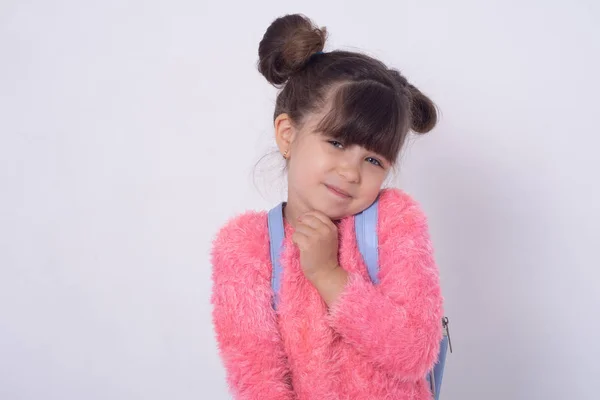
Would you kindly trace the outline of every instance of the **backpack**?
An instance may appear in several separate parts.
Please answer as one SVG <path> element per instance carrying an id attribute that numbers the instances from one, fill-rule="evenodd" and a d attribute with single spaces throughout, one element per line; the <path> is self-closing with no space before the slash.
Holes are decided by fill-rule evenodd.
<path id="1" fill-rule="evenodd" d="M 355 216 L 355 231 L 359 249 L 367 268 L 371 280 L 375 285 L 379 283 L 378 276 L 379 265 L 378 260 L 378 238 L 377 227 L 379 198 L 370 207 Z M 272 305 L 276 310 L 279 300 L 279 292 L 281 284 L 282 268 L 280 261 L 280 257 L 285 235 L 283 216 L 283 203 L 281 203 L 268 212 L 268 224 L 270 243 L 270 256 L 272 264 L 272 273 L 271 284 L 274 296 Z M 434 400 L 439 400 L 442 381 L 448 347 L 452 351 L 449 331 L 449 321 L 447 317 L 442 317 L 443 336 L 437 360 L 433 368 L 428 372 L 426 377 Z"/>

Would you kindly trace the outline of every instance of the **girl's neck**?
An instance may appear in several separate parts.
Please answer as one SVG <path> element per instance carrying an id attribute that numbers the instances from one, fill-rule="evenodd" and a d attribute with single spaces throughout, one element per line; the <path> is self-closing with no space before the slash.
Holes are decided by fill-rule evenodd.
<path id="1" fill-rule="evenodd" d="M 289 225 L 295 229 L 297 225 L 298 218 L 307 212 L 311 211 L 309 208 L 294 191 L 288 189 L 287 199 L 284 203 L 283 214 L 285 223 Z"/>
<path id="2" fill-rule="evenodd" d="M 293 206 L 291 207 L 290 207 L 288 202 L 284 202 L 283 209 L 283 215 L 285 223 L 293 227 L 294 228 L 296 228 L 296 223 L 299 216 L 300 218 L 301 213 L 295 210 Z"/>

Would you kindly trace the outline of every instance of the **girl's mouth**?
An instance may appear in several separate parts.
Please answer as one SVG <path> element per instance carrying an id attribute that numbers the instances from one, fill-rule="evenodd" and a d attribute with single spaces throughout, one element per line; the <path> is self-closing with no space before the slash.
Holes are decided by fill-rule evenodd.
<path id="1" fill-rule="evenodd" d="M 341 189 L 331 185 L 326 185 L 328 184 L 324 185 L 328 188 L 328 190 L 337 196 L 344 199 L 348 199 L 351 198 L 351 195 L 347 192 Z"/>

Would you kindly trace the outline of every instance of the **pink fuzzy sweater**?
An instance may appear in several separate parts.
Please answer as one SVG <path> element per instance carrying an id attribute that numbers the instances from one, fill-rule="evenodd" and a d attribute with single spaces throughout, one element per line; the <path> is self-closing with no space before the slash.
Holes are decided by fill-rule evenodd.
<path id="1" fill-rule="evenodd" d="M 349 283 L 329 310 L 317 291 L 304 276 L 300 266 L 298 248 L 290 241 L 294 229 L 287 224 L 285 247 L 282 255 L 283 277 L 277 314 L 272 307 L 271 270 L 267 217 L 266 212 L 248 212 L 232 220 L 221 229 L 213 244 L 213 320 L 221 356 L 226 367 L 229 386 L 236 399 L 260 400 L 397 399 L 431 399 L 425 376 L 436 360 L 441 338 L 442 298 L 425 216 L 414 201 L 407 194 L 395 189 L 387 189 L 381 193 L 378 230 L 379 234 L 380 283 L 375 287 L 371 282 L 356 243 L 353 216 L 342 220 L 339 225 L 339 263 L 349 274 Z"/>

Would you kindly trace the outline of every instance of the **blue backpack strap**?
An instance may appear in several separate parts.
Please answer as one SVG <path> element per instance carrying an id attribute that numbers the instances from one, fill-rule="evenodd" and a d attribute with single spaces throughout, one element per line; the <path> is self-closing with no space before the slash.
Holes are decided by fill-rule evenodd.
<path id="1" fill-rule="evenodd" d="M 281 284 L 282 266 L 280 262 L 280 258 L 285 236 L 285 231 L 283 217 L 283 203 L 281 203 L 269 211 L 268 216 L 268 225 L 270 244 L 270 253 L 272 268 L 271 286 L 274 294 L 273 306 L 276 310 L 279 300 L 279 292 Z"/>
<path id="2" fill-rule="evenodd" d="M 435 400 L 439 400 L 441 388 L 444 370 L 449 341 L 448 337 L 445 333 L 440 345 L 440 349 L 438 354 L 438 358 L 432 370 L 428 373 L 427 378 L 428 382 L 430 383 L 430 387 Z"/>
<path id="3" fill-rule="evenodd" d="M 447 317 L 443 317 L 442 321 L 443 331 L 443 337 L 440 343 L 440 347 L 437 360 L 432 370 L 428 373 L 427 377 L 434 400 L 439 400 L 444 370 L 448 348 L 452 353 L 452 348 L 450 340 L 449 327 L 449 321 Z"/>
<path id="4" fill-rule="evenodd" d="M 379 197 L 373 204 L 363 211 L 355 216 L 355 232 L 359 250 L 367 267 L 371 281 L 375 284 L 379 284 L 378 272 L 379 268 L 378 245 L 378 232 L 377 228 L 378 220 L 378 211 Z"/>

